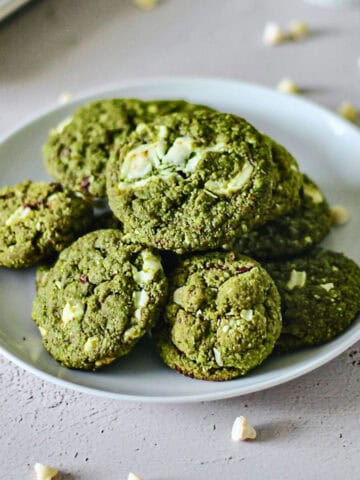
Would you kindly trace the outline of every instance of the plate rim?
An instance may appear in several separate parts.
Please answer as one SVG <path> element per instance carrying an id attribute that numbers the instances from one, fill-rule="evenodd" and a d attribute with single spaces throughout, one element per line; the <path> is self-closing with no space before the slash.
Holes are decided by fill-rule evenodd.
<path id="1" fill-rule="evenodd" d="M 265 390 L 286 383 L 302 376 L 326 364 L 341 354 L 355 343 L 360 340 L 360 329 L 352 333 L 346 340 L 320 356 L 307 361 L 305 366 L 300 365 L 295 371 L 286 372 L 279 378 L 275 377 L 264 381 L 259 384 L 242 387 L 240 392 L 238 386 L 225 391 L 184 395 L 184 394 L 171 396 L 128 394 L 108 391 L 99 388 L 82 385 L 69 380 L 65 380 L 48 373 L 21 359 L 0 344 L 0 352 L 5 358 L 41 379 L 61 387 L 82 393 L 95 395 L 99 397 L 133 402 L 170 404 L 179 403 L 192 403 L 204 401 L 211 401 L 236 397 Z M 206 83 L 225 85 L 241 88 L 249 88 L 260 93 L 280 98 L 285 95 L 269 87 L 258 84 L 225 77 L 193 76 L 178 76 L 154 76 L 141 79 L 131 79 L 83 90 L 82 94 L 75 94 L 67 104 L 53 104 L 49 107 L 37 110 L 32 114 L 27 116 L 13 128 L 4 131 L 0 138 L 0 145 L 41 118 L 56 112 L 63 107 L 72 105 L 82 101 L 88 101 L 95 97 L 102 95 L 108 95 L 117 90 L 133 87 L 159 85 Z M 356 127 L 329 109 L 303 97 L 288 95 L 287 98 L 289 102 L 302 107 L 310 108 L 317 113 L 340 125 L 347 130 L 360 137 L 360 133 Z"/>

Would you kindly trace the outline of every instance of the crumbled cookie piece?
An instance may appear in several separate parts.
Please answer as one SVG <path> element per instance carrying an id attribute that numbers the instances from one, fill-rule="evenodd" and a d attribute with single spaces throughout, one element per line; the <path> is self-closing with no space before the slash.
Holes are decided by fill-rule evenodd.
<path id="1" fill-rule="evenodd" d="M 231 439 L 235 442 L 247 440 L 252 440 L 256 439 L 256 432 L 254 428 L 248 423 L 247 419 L 243 416 L 240 416 L 235 419 L 232 429 L 231 434 Z"/>

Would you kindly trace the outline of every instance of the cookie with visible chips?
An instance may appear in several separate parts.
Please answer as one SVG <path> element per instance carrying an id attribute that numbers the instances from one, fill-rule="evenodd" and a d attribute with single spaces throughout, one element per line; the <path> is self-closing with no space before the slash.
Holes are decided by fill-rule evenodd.
<path id="1" fill-rule="evenodd" d="M 73 368 L 94 370 L 111 363 L 116 359 L 127 354 L 147 331 L 154 326 L 166 297 L 167 289 L 167 281 L 162 268 L 160 257 L 150 250 L 138 245 L 123 243 L 121 231 L 108 229 L 92 232 L 82 237 L 61 253 L 57 261 L 49 270 L 41 271 L 38 277 L 38 290 L 33 306 L 32 316 L 40 331 L 45 349 L 59 362 L 66 367 Z"/>
<path id="2" fill-rule="evenodd" d="M 283 325 L 282 332 L 277 342 L 275 349 L 279 352 L 293 351 L 303 347 L 315 345 L 330 341 L 346 329 L 353 322 L 360 310 L 360 268 L 355 262 L 342 254 L 318 248 L 304 256 L 285 261 L 263 263 L 272 277 L 280 293 L 282 304 Z"/>
<path id="3" fill-rule="evenodd" d="M 24 268 L 29 267 L 63 249 L 90 227 L 93 217 L 92 205 L 83 198 L 58 184 L 52 183 L 25 181 L 13 186 L 7 186 L 0 190 L 0 265 L 11 268 Z"/>

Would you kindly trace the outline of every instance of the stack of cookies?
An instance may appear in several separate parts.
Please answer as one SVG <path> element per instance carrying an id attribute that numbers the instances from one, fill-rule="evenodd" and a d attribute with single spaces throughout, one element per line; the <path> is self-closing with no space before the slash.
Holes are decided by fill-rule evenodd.
<path id="1" fill-rule="evenodd" d="M 330 231 L 332 223 L 329 206 L 323 194 L 313 180 L 301 172 L 295 159 L 285 148 L 257 130 L 243 118 L 182 101 L 143 101 L 135 99 L 100 100 L 82 107 L 51 132 L 43 151 L 47 170 L 58 183 L 53 184 L 26 182 L 0 190 L 0 265 L 19 269 L 42 262 L 37 272 L 37 293 L 33 307 L 33 319 L 39 328 L 45 349 L 65 367 L 95 370 L 128 353 L 142 336 L 151 330 L 161 358 L 171 368 L 191 377 L 212 380 L 226 380 L 243 375 L 260 364 L 273 353 L 287 352 L 329 341 L 348 327 L 360 310 L 360 268 L 344 255 L 315 247 Z M 107 201 L 109 209 L 100 215 L 97 207 Z"/>

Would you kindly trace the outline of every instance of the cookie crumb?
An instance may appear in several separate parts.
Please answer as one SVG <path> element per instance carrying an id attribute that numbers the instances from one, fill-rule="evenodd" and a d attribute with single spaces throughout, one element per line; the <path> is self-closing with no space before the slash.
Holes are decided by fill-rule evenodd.
<path id="1" fill-rule="evenodd" d="M 143 478 L 139 477 L 133 473 L 131 471 L 130 473 L 129 471 L 128 478 L 127 480 L 143 480 L 141 479 Z"/>
<path id="2" fill-rule="evenodd" d="M 72 94 L 70 92 L 66 91 L 62 93 L 61 93 L 58 98 L 58 102 L 61 106 L 62 105 L 66 104 L 70 102 L 72 98 Z"/>
<path id="3" fill-rule="evenodd" d="M 350 219 L 350 214 L 348 210 L 344 207 L 340 206 L 333 206 L 331 209 L 331 216 L 334 224 L 337 225 L 343 225 L 347 223 Z"/>
<path id="4" fill-rule="evenodd" d="M 300 89 L 299 87 L 292 79 L 288 78 L 284 78 L 278 83 L 277 88 L 277 90 L 282 93 L 292 94 L 296 94 L 300 93 Z"/>
<path id="5" fill-rule="evenodd" d="M 38 463 L 35 463 L 34 468 L 35 473 L 36 477 L 37 480 L 58 480 L 60 479 L 58 470 L 52 467 Z"/>
<path id="6" fill-rule="evenodd" d="M 289 33 L 292 39 L 297 40 L 301 40 L 309 36 L 310 31 L 308 26 L 305 22 L 297 20 L 293 20 L 289 25 Z"/>
<path id="7" fill-rule="evenodd" d="M 139 8 L 143 10 L 147 10 L 147 11 L 151 10 L 157 6 L 158 2 L 158 0 L 134 0 L 134 4 Z"/>
<path id="8" fill-rule="evenodd" d="M 275 46 L 285 42 L 287 40 L 287 36 L 286 34 L 280 27 L 277 23 L 273 22 L 268 22 L 265 26 L 263 34 L 263 41 L 264 45 L 269 46 Z"/>
<path id="9" fill-rule="evenodd" d="M 256 432 L 254 428 L 248 423 L 247 419 L 243 416 L 238 416 L 234 421 L 231 433 L 231 437 L 234 442 L 242 441 L 247 440 L 252 440 L 256 439 Z"/>
<path id="10" fill-rule="evenodd" d="M 353 123 L 356 123 L 358 119 L 359 115 L 359 113 L 353 105 L 348 101 L 343 101 L 342 103 L 337 110 L 340 116 L 341 116 L 345 119 Z"/>

